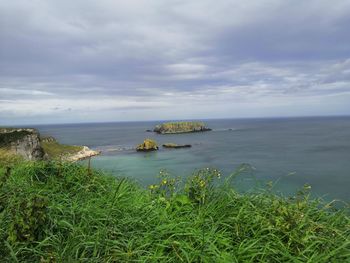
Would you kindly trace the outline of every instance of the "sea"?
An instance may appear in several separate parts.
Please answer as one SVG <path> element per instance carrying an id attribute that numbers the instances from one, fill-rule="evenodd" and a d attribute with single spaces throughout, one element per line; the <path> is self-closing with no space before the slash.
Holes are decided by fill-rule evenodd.
<path id="1" fill-rule="evenodd" d="M 171 175 L 184 181 L 196 170 L 204 168 L 215 168 L 221 171 L 222 181 L 243 166 L 248 168 L 234 178 L 233 187 L 242 192 L 263 189 L 272 184 L 274 191 L 286 196 L 293 196 L 306 185 L 311 185 L 311 196 L 329 201 L 336 199 L 346 203 L 350 201 L 350 117 L 303 117 L 301 118 L 268 118 L 246 119 L 222 119 L 202 120 L 212 131 L 205 132 L 162 135 L 146 131 L 165 121 L 96 123 L 45 125 L 35 125 L 41 134 L 54 136 L 61 144 L 83 145 L 102 151 L 101 155 L 92 158 L 91 165 L 95 168 L 101 169 L 113 175 L 129 177 L 146 187 L 150 184 L 157 182 L 160 170 L 165 170 Z M 161 147 L 158 151 L 144 153 L 135 151 L 136 145 L 143 142 L 145 138 L 154 139 L 160 146 L 164 143 L 191 144 L 192 148 L 174 149 L 165 149 Z M 81 165 L 88 165 L 83 160 Z"/>

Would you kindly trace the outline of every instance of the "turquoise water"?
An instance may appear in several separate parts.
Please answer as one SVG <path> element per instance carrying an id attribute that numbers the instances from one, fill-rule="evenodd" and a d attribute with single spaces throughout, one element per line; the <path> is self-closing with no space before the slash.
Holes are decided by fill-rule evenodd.
<path id="1" fill-rule="evenodd" d="M 86 145 L 94 149 L 102 150 L 103 154 L 93 159 L 92 163 L 94 167 L 99 168 L 125 176 L 131 177 L 145 185 L 154 182 L 160 169 L 165 169 L 176 176 L 186 177 L 195 169 L 206 167 L 217 167 L 226 176 L 236 169 L 241 163 L 248 163 L 254 167 L 254 172 L 240 176 L 238 184 L 241 188 L 261 183 L 279 180 L 276 189 L 286 194 L 292 193 L 307 183 L 311 185 L 313 194 L 328 199 L 338 198 L 346 201 L 350 201 L 350 134 L 350 117 L 327 117 L 321 118 L 242 119 L 204 120 L 213 131 L 201 133 L 170 135 L 162 135 L 146 132 L 147 129 L 152 129 L 158 122 L 103 123 L 58 125 L 48 125 L 36 126 L 42 134 L 53 135 L 62 143 L 82 145 Z M 157 152 L 141 153 L 134 151 L 135 145 L 142 142 L 144 138 L 153 138 L 160 144 L 167 142 L 172 142 L 180 144 L 192 144 L 192 148 L 178 149 L 161 149 Z"/>

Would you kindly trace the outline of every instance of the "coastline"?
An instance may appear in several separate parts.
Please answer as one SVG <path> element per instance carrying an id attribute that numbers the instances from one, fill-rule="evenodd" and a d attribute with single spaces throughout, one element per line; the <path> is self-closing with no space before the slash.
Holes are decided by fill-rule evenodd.
<path id="1" fill-rule="evenodd" d="M 81 146 L 84 148 L 78 152 L 64 157 L 63 159 L 66 161 L 72 162 L 76 162 L 82 160 L 101 154 L 101 151 L 99 151 L 93 150 L 86 146 Z"/>

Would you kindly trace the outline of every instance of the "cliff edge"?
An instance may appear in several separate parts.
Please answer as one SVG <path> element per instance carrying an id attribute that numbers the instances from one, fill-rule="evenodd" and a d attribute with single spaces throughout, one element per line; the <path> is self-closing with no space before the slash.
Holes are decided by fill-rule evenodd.
<path id="1" fill-rule="evenodd" d="M 19 155 L 28 160 L 40 160 L 44 159 L 45 153 L 41 145 L 40 140 L 40 135 L 38 131 L 34 129 L 14 128 L 0 128 L 0 148 L 2 148 Z"/>
<path id="2" fill-rule="evenodd" d="M 26 128 L 0 128 L 0 149 L 2 149 L 2 154 L 8 153 L 17 155 L 22 157 L 26 160 L 31 160 L 33 161 L 46 159 L 53 160 L 77 161 L 83 159 L 100 154 L 100 152 L 92 150 L 85 146 L 66 145 L 58 143 L 56 139 L 51 136 L 47 137 L 40 137 L 39 133 L 36 129 Z"/>

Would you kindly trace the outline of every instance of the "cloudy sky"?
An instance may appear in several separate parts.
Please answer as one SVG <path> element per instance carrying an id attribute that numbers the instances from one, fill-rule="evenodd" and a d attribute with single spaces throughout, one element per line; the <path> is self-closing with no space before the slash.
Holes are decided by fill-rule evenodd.
<path id="1" fill-rule="evenodd" d="M 136 0 L 121 1 L 115 0 L 0 0 L 0 124 L 61 123 L 76 122 L 172 119 L 224 118 L 322 115 L 350 115 L 350 0 L 313 1 L 295 0 L 238 1 L 230 0 L 150 0 L 146 1 Z"/>

